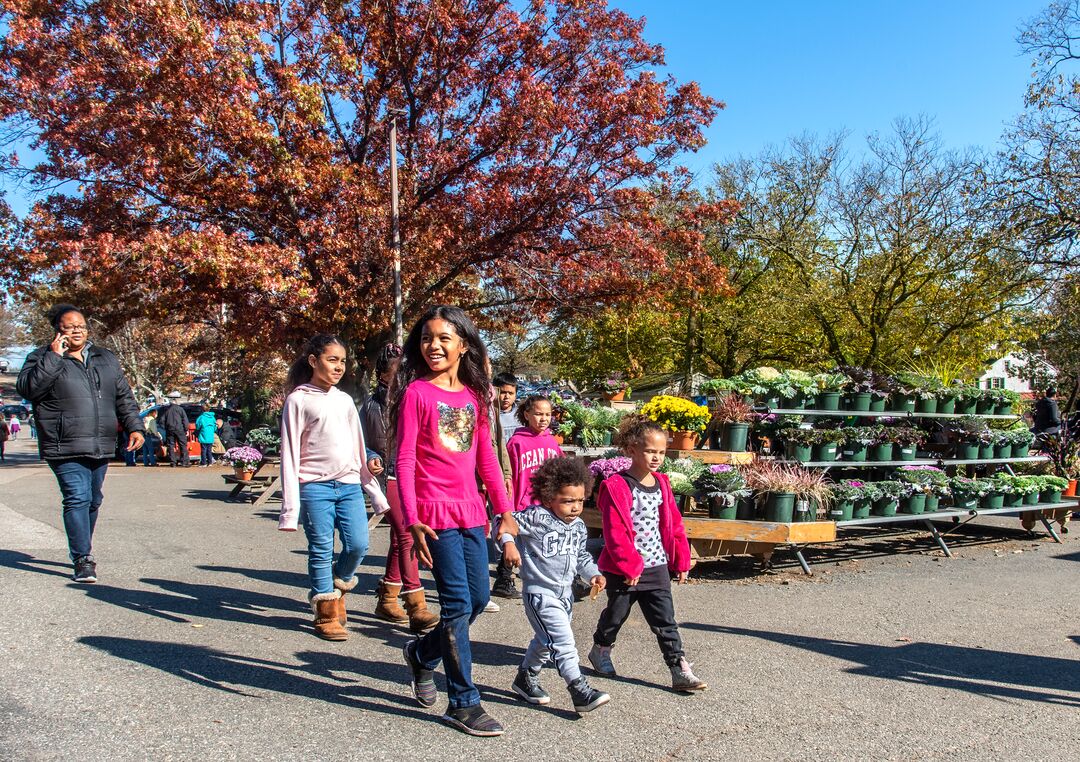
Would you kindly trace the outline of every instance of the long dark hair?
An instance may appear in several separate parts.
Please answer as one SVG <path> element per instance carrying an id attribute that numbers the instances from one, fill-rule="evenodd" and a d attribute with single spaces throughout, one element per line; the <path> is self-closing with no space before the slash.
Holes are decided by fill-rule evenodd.
<path id="1" fill-rule="evenodd" d="M 309 339 L 291 364 L 287 377 L 285 393 L 289 394 L 299 386 L 310 382 L 313 376 L 313 369 L 308 360 L 309 356 L 320 357 L 329 346 L 336 345 L 345 347 L 344 343 L 338 336 L 331 334 L 321 333 L 313 336 Z"/>
<path id="2" fill-rule="evenodd" d="M 491 403 L 491 383 L 488 375 L 486 348 L 475 325 L 465 312 L 456 306 L 437 305 L 430 308 L 415 322 L 404 343 L 402 360 L 391 386 L 390 395 L 392 400 L 390 410 L 391 430 L 396 432 L 399 411 L 405 389 L 415 380 L 424 377 L 430 370 L 421 350 L 421 340 L 424 327 L 431 320 L 440 319 L 452 324 L 467 348 L 460 358 L 458 377 L 464 385 L 474 393 L 478 401 L 477 421 L 486 426 L 489 419 L 488 409 Z"/>

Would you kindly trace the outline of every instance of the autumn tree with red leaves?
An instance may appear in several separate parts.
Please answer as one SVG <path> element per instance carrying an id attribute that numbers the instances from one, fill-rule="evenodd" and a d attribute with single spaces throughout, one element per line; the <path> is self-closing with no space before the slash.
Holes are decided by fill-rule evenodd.
<path id="1" fill-rule="evenodd" d="M 499 320 L 620 298 L 671 282 L 722 285 L 723 274 L 679 225 L 672 229 L 645 188 L 667 176 L 679 154 L 703 145 L 702 129 L 722 106 L 695 85 L 657 76 L 664 51 L 642 39 L 643 23 L 597 0 L 513 4 L 502 0 L 430 0 L 247 2 L 240 0 L 0 0 L 5 33 L 0 46 L 0 119 L 45 157 L 33 167 L 16 164 L 8 170 L 45 192 L 25 220 L 23 242 L 3 253 L 3 274 L 19 284 L 49 278 L 108 321 L 155 314 L 190 323 L 211 307 L 228 310 L 232 340 L 252 351 L 279 349 L 317 330 L 334 329 L 368 356 L 392 334 L 386 110 L 400 107 L 401 219 L 406 323 L 434 301 L 454 302 Z M 696 214 L 715 219 L 731 211 L 722 205 L 703 207 Z"/>

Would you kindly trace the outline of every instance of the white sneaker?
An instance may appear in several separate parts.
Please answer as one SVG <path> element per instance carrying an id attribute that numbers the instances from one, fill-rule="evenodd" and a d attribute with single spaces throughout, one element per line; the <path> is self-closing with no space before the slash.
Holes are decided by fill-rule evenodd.
<path id="1" fill-rule="evenodd" d="M 498 612 L 501 610 L 499 605 L 493 601 L 489 600 L 484 609 L 484 613 L 493 613 Z"/>

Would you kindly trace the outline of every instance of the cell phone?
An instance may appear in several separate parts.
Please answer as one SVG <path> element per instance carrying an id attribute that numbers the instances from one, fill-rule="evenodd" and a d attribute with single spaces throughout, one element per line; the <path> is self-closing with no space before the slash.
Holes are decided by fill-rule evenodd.
<path id="1" fill-rule="evenodd" d="M 60 345 L 62 350 L 66 351 L 68 349 L 69 339 L 65 336 L 60 337 Z"/>

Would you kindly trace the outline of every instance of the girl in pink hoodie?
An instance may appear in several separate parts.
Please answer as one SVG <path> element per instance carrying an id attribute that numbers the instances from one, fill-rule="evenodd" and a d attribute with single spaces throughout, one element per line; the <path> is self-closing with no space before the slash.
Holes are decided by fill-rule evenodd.
<path id="1" fill-rule="evenodd" d="M 368 549 L 368 526 L 363 494 L 366 490 L 377 514 L 390 510 L 377 481 L 366 466 L 366 450 L 357 409 L 351 397 L 335 387 L 345 372 L 346 350 L 340 338 L 321 333 L 311 338 L 291 367 L 288 379 L 289 393 L 284 406 L 281 427 L 281 471 L 283 500 L 278 529 L 293 532 L 302 521 L 308 542 L 309 599 L 313 607 L 315 633 L 322 638 L 336 641 L 347 640 L 345 594 L 357 584 L 355 573 Z M 334 564 L 333 559 L 335 527 L 343 548 Z"/>
<path id="2" fill-rule="evenodd" d="M 540 395 L 531 395 L 518 407 L 517 416 L 523 427 L 516 430 L 507 443 L 507 449 L 511 463 L 514 512 L 521 511 L 538 503 L 532 492 L 531 476 L 540 465 L 548 459 L 562 456 L 562 450 L 549 429 L 552 418 L 552 405 L 547 397 Z"/>
<path id="3" fill-rule="evenodd" d="M 486 349 L 474 324 L 460 308 L 448 306 L 431 307 L 410 330 L 395 383 L 390 417 L 396 431 L 397 452 L 396 471 L 404 522 L 413 536 L 414 550 L 422 563 L 431 567 L 440 599 L 440 621 L 432 631 L 404 646 L 404 658 L 410 669 L 413 694 L 422 707 L 432 707 L 438 699 L 433 671 L 442 663 L 446 672 L 449 706 L 442 719 L 459 730 L 475 736 L 498 736 L 504 728 L 480 706 L 480 695 L 472 680 L 469 627 L 488 602 L 487 509 L 476 484 L 479 475 L 505 531 L 517 531 L 490 433 L 491 388 L 486 369 Z M 516 549 L 506 553 L 517 561 Z"/>
<path id="4" fill-rule="evenodd" d="M 632 462 L 629 468 L 606 479 L 599 488 L 597 503 L 601 516 L 604 545 L 597 564 L 606 577 L 607 604 L 599 618 L 589 659 L 596 671 L 603 676 L 615 676 L 611 652 L 621 628 L 636 603 L 656 637 L 665 660 L 671 671 L 673 688 L 682 691 L 703 691 L 707 685 L 694 675 L 684 653 L 680 632 L 676 623 L 670 576 L 676 574 L 680 584 L 685 583 L 690 566 L 690 550 L 683 523 L 667 475 L 658 472 L 666 456 L 667 434 L 655 421 L 632 413 L 620 423 L 619 444 Z"/>

